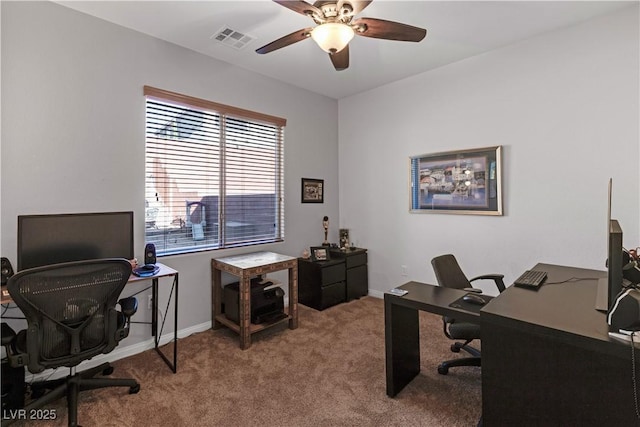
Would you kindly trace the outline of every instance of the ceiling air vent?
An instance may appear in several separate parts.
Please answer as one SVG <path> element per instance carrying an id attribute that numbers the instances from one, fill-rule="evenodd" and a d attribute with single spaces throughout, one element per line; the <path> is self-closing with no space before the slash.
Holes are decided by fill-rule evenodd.
<path id="1" fill-rule="evenodd" d="M 223 27 L 223 28 L 211 36 L 211 38 L 221 43 L 239 50 L 256 38 L 245 34 L 232 29 L 228 27 Z"/>

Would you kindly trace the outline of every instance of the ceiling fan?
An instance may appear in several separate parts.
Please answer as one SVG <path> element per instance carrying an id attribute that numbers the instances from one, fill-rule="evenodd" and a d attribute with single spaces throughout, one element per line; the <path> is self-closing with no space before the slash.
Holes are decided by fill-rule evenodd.
<path id="1" fill-rule="evenodd" d="M 340 71 L 349 68 L 349 43 L 355 35 L 390 40 L 420 42 L 426 35 L 426 30 L 424 29 L 396 22 L 372 18 L 355 18 L 355 16 L 367 7 L 372 1 L 335 0 L 323 1 L 317 1 L 312 5 L 302 0 L 292 1 L 284 1 L 272 0 L 280 5 L 311 18 L 318 26 L 301 29 L 274 41 L 256 50 L 260 54 L 265 54 L 311 37 L 329 56 L 336 70 Z"/>

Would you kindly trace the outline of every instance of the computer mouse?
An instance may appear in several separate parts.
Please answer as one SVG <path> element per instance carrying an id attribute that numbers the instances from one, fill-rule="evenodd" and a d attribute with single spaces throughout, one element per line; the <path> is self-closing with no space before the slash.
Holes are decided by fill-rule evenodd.
<path id="1" fill-rule="evenodd" d="M 480 305 L 484 305 L 486 302 L 483 298 L 478 295 L 472 294 L 468 294 L 463 297 L 463 301 L 473 304 Z"/>

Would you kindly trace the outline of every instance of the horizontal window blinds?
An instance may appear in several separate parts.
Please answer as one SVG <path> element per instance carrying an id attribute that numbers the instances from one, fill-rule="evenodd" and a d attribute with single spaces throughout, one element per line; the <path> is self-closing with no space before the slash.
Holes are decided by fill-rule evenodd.
<path id="1" fill-rule="evenodd" d="M 169 254 L 282 241 L 284 233 L 283 200 L 283 120 L 279 118 L 276 123 L 267 121 L 272 117 L 230 107 L 226 109 L 216 104 L 167 92 L 169 99 L 163 99 L 163 91 L 146 87 L 146 163 L 145 200 L 146 216 L 145 235 L 147 243 L 155 243 L 158 254 Z"/>

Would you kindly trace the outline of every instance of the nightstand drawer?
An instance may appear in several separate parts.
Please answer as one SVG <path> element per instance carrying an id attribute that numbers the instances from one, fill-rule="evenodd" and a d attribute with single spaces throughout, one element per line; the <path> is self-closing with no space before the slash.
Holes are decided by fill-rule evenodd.
<path id="1" fill-rule="evenodd" d="M 322 286 L 321 296 L 320 301 L 320 305 L 319 309 L 322 310 L 328 307 L 341 303 L 345 301 L 345 281 L 340 281 L 342 282 L 333 283 L 329 285 Z"/>
<path id="2" fill-rule="evenodd" d="M 346 277 L 345 263 L 338 263 L 338 264 L 322 268 L 321 273 L 322 278 L 321 281 L 322 285 L 326 285 L 338 282 L 345 281 Z"/>
<path id="3" fill-rule="evenodd" d="M 347 269 L 367 264 L 367 253 L 365 252 L 363 253 L 362 253 L 346 257 L 346 267 Z"/>

